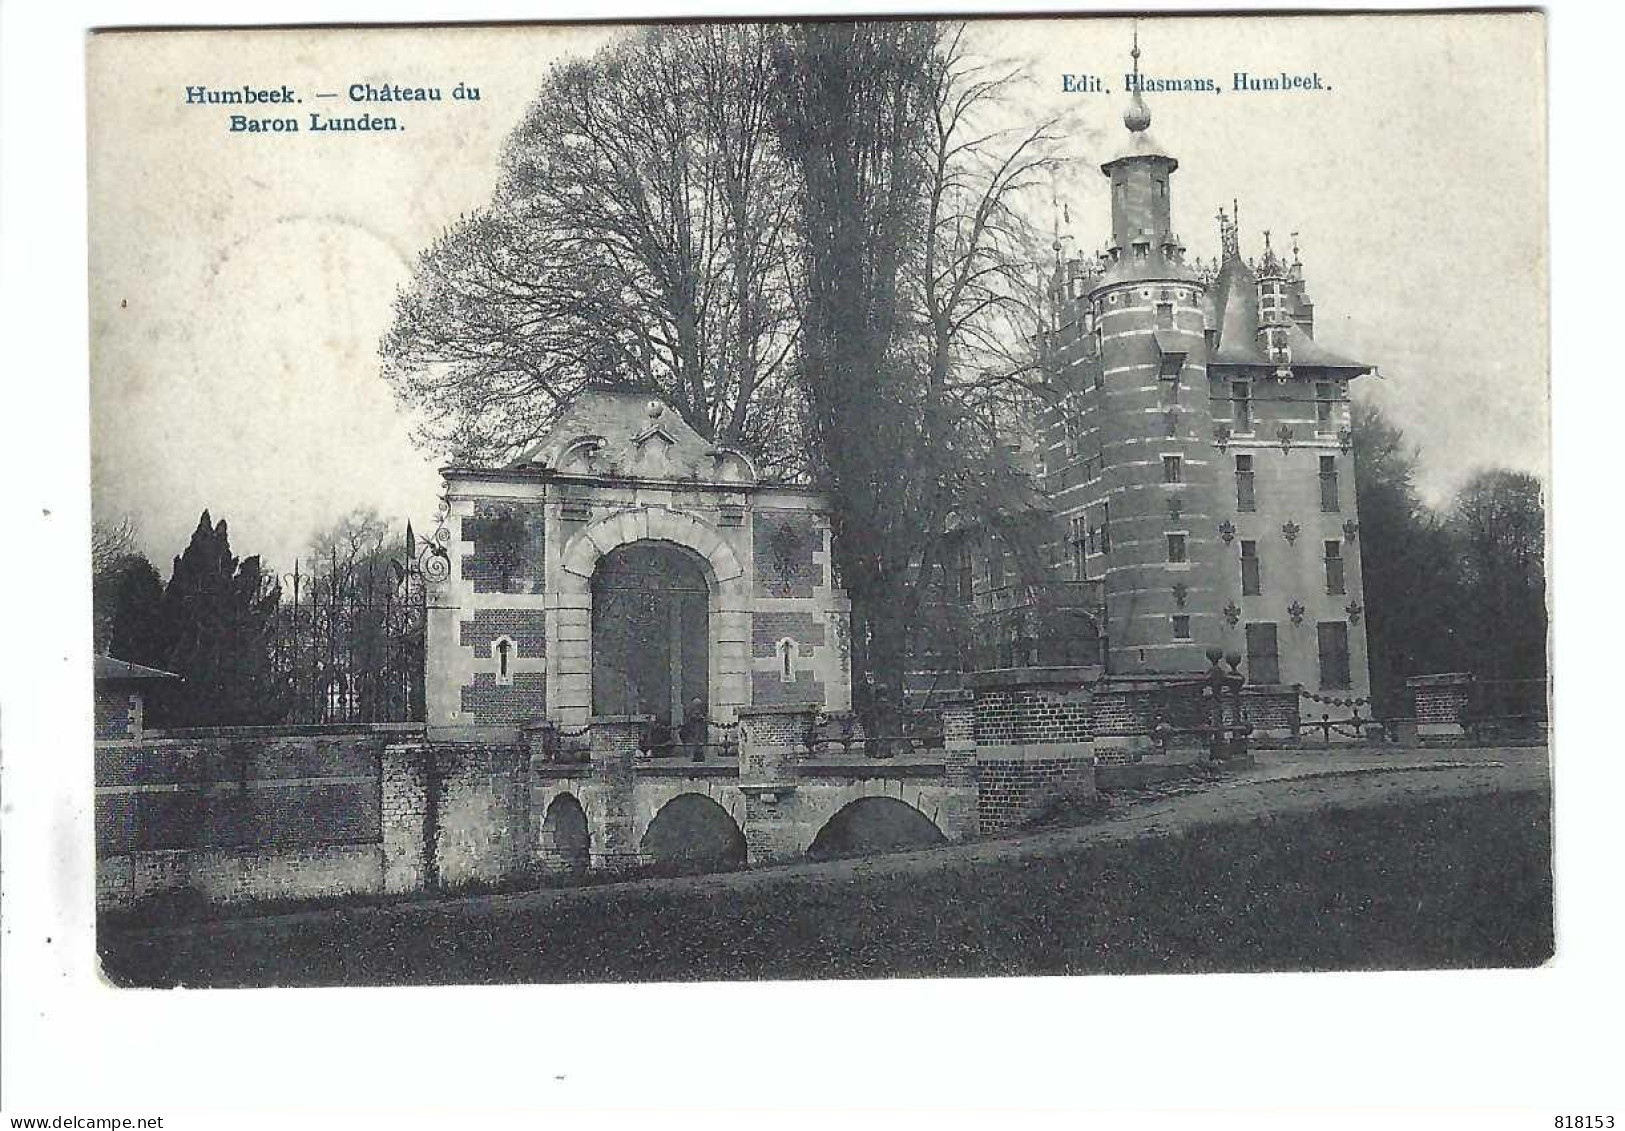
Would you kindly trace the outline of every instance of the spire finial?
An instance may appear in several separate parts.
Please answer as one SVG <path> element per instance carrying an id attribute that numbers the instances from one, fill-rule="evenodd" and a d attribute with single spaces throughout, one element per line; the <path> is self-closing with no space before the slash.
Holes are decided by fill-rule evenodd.
<path id="1" fill-rule="evenodd" d="M 1239 257 L 1239 241 L 1234 211 L 1228 217 L 1221 203 L 1217 213 L 1221 245 L 1220 264 Z M 1233 211 L 1235 206 L 1233 201 Z"/>
<path id="2" fill-rule="evenodd" d="M 1149 127 L 1151 120 L 1150 112 L 1143 99 L 1138 65 L 1141 51 L 1138 46 L 1137 21 L 1133 24 L 1133 43 L 1131 51 L 1132 66 L 1131 87 L 1131 102 L 1124 114 L 1124 125 L 1132 132 L 1143 132 Z"/>

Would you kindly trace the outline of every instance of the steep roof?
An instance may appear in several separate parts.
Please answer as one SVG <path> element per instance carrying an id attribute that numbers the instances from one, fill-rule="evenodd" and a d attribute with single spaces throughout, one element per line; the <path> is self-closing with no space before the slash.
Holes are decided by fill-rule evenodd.
<path id="1" fill-rule="evenodd" d="M 104 654 L 97 654 L 94 658 L 94 677 L 95 681 L 118 680 L 176 679 L 182 678 L 173 673 L 120 660 Z"/>
<path id="2" fill-rule="evenodd" d="M 1259 342 L 1260 321 L 1257 278 L 1252 269 L 1238 254 L 1226 258 L 1208 291 L 1214 327 L 1219 335 L 1209 358 L 1209 364 L 1226 365 L 1274 366 Z M 1292 366 L 1363 371 L 1371 369 L 1371 365 L 1349 359 L 1319 344 L 1294 323 L 1288 322 L 1286 328 Z"/>

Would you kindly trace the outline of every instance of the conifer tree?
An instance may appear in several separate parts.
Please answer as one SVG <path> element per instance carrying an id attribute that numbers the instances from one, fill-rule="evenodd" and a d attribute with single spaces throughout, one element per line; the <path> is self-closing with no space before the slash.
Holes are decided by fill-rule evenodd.
<path id="1" fill-rule="evenodd" d="M 161 697 L 164 726 L 261 725 L 280 721 L 287 705 L 284 692 L 275 675 L 271 652 L 276 612 L 280 596 L 278 588 L 263 575 L 258 555 L 239 561 L 231 552 L 226 521 L 214 523 L 205 509 L 186 551 L 174 559 L 174 568 L 160 607 L 162 630 L 169 639 L 164 667 L 182 677 L 182 684 L 164 689 Z"/>
<path id="2" fill-rule="evenodd" d="M 163 582 L 158 572 L 144 554 L 130 553 L 118 558 L 97 575 L 93 584 L 93 599 L 97 628 L 96 643 L 98 650 L 121 660 L 153 667 L 163 667 L 169 642 L 161 612 Z"/>

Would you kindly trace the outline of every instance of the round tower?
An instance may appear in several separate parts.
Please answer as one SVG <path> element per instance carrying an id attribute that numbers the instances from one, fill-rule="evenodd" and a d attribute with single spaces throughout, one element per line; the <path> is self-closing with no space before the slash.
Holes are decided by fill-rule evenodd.
<path id="1" fill-rule="evenodd" d="M 1136 39 L 1131 102 L 1123 117 L 1128 136 L 1120 152 L 1100 167 L 1112 186 L 1112 243 L 1086 300 L 1098 335 L 1102 379 L 1099 415 L 1103 463 L 1101 507 L 1109 528 L 1110 550 L 1104 575 L 1104 597 L 1109 670 L 1113 673 L 1199 671 L 1206 667 L 1203 649 L 1220 643 L 1219 547 L 1215 533 L 1215 476 L 1202 283 L 1171 224 L 1170 176 L 1179 165 L 1150 135 L 1151 115 L 1139 87 Z"/>

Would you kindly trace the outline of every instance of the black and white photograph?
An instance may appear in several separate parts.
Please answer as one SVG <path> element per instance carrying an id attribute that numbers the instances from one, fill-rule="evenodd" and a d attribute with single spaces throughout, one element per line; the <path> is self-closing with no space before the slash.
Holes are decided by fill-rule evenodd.
<path id="1" fill-rule="evenodd" d="M 88 528 L 72 642 L 26 645 L 85 689 L 56 755 L 82 766 L 73 819 L 52 833 L 91 864 L 72 899 L 107 1009 L 229 1009 L 342 989 L 358 1011 L 407 987 L 483 987 L 545 1003 L 535 1024 L 569 1025 L 559 987 L 740 986 L 1019 980 L 1199 993 L 1211 974 L 1322 979 L 1550 970 L 1565 953 L 1556 918 L 1552 413 L 1546 12 L 1008 13 L 328 26 L 92 26 L 83 33 L 86 372 L 53 375 L 82 389 Z"/>

